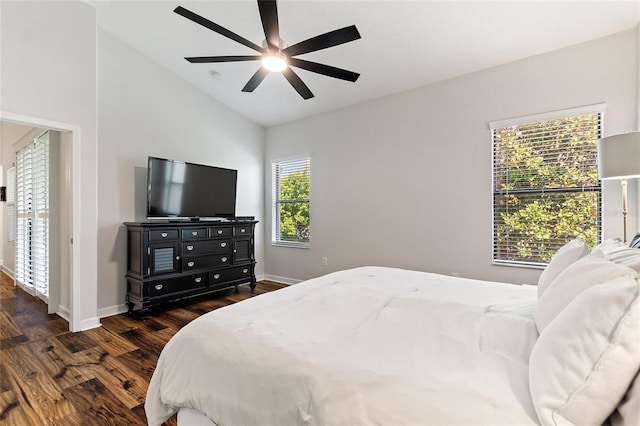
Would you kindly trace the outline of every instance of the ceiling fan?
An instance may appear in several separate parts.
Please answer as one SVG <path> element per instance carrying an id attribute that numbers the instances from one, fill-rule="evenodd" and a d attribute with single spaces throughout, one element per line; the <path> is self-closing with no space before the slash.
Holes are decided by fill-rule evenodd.
<path id="1" fill-rule="evenodd" d="M 279 33 L 277 6 L 276 1 L 268 1 L 258 0 L 258 7 L 266 39 L 263 46 L 259 46 L 235 33 L 179 5 L 174 12 L 217 33 L 257 51 L 260 55 L 185 57 L 190 63 L 210 63 L 261 60 L 263 64 L 242 89 L 243 92 L 253 92 L 264 79 L 270 71 L 281 72 L 293 87 L 305 100 L 314 96 L 308 87 L 290 67 L 296 67 L 327 76 L 348 81 L 355 82 L 361 74 L 347 70 L 293 57 L 295 56 L 335 46 L 362 38 L 355 25 L 328 32 L 284 48 Z"/>

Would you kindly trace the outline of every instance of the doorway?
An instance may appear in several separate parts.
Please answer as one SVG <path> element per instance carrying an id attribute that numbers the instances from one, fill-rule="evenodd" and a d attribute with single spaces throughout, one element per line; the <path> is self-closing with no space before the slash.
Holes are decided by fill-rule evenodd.
<path id="1" fill-rule="evenodd" d="M 49 198 L 51 203 L 49 218 L 50 223 L 49 240 L 49 275 L 51 286 L 48 297 L 49 313 L 56 313 L 69 322 L 69 330 L 80 331 L 79 293 L 78 282 L 79 270 L 78 251 L 73 244 L 74 221 L 79 213 L 73 208 L 78 205 L 78 186 L 75 180 L 73 151 L 78 152 L 79 139 L 78 135 L 79 129 L 75 126 L 35 118 L 0 112 L 0 125 L 17 125 L 43 132 L 48 132 L 51 138 L 52 154 L 51 163 L 55 163 L 58 172 L 51 175 L 55 183 L 50 189 Z M 2 141 L 3 148 L 0 152 L 0 161 L 6 174 L 8 156 L 15 155 L 12 148 L 10 153 L 6 141 Z M 10 262 L 6 253 L 11 253 L 11 248 L 5 247 L 9 244 L 3 235 L 2 245 L 3 251 L 3 270 L 12 274 L 13 270 L 7 266 Z M 7 216 L 3 211 L 3 223 Z M 2 229 L 7 229 L 4 223 Z M 9 163 L 16 161 L 12 158 Z"/>

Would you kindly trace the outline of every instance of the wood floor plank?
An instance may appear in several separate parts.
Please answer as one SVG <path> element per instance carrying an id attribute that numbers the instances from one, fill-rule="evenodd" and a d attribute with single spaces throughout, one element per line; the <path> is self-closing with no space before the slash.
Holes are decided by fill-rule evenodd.
<path id="1" fill-rule="evenodd" d="M 130 330 L 139 329 L 141 326 L 141 321 L 134 317 L 127 315 L 116 315 L 100 319 L 103 327 L 109 330 L 114 333 L 119 334 Z"/>
<path id="2" fill-rule="evenodd" d="M 144 403 L 148 384 L 145 380 L 122 363 L 122 361 L 118 358 L 107 356 L 100 365 L 95 366 L 93 369 L 97 378 L 118 398 L 120 402 L 128 408 L 133 408 Z"/>
<path id="3" fill-rule="evenodd" d="M 28 425 L 28 419 L 21 407 L 15 394 L 12 390 L 10 390 L 0 393 L 0 424 L 13 425 Z"/>
<path id="4" fill-rule="evenodd" d="M 134 351 L 125 354 L 118 357 L 125 365 L 127 365 L 135 371 L 148 382 L 151 378 L 156 366 L 157 361 L 159 354 L 152 353 L 142 348 L 139 348 Z"/>
<path id="5" fill-rule="evenodd" d="M 190 310 L 179 307 L 174 308 L 166 310 L 160 314 L 156 314 L 164 321 L 169 321 L 173 327 L 173 328 L 178 329 L 183 327 L 190 322 L 196 318 L 200 316 Z"/>
<path id="6" fill-rule="evenodd" d="M 145 421 L 136 415 L 118 400 L 100 380 L 96 379 L 92 379 L 65 390 L 65 395 L 72 404 L 78 408 L 78 414 L 69 416 L 62 420 L 67 422 L 66 424 L 81 424 L 85 423 L 90 419 L 91 424 L 102 425 L 136 425 L 145 426 Z M 59 422 L 60 426 L 66 423 Z M 96 401 L 101 402 L 96 405 Z"/>
<path id="7" fill-rule="evenodd" d="M 130 368 L 121 358 L 112 356 L 109 352 L 98 346 L 74 353 L 73 357 L 76 362 L 91 370 L 92 374 L 104 385 L 128 408 L 132 408 L 143 403 L 146 393 L 148 385 L 148 380 L 140 376 L 134 368 Z"/>
<path id="8" fill-rule="evenodd" d="M 17 398 L 18 402 L 28 419 L 35 424 L 43 423 L 48 419 L 56 419 L 67 416 L 75 412 L 75 408 L 64 396 L 61 390 L 46 370 L 31 354 L 25 346 L 18 346 L 0 352 L 0 359 L 4 365 L 13 391 Z"/>
<path id="9" fill-rule="evenodd" d="M 13 320 L 9 314 L 0 311 L 0 339 L 5 339 L 14 337 L 22 334 Z"/>
<path id="10" fill-rule="evenodd" d="M 12 391 L 13 388 L 9 379 L 9 376 L 5 367 L 5 363 L 4 362 L 0 362 L 0 393 L 2 393 L 8 391 Z M 0 361 L 2 361 L 2 359 L 0 356 Z"/>
<path id="11" fill-rule="evenodd" d="M 56 315 L 50 315 L 46 313 L 46 305 L 36 307 L 39 311 L 34 311 L 17 316 L 12 318 L 14 322 L 24 335 L 28 337 L 30 341 L 36 340 L 67 332 L 69 331 L 68 322 Z M 45 308 L 44 312 L 40 311 Z"/>
<path id="12" fill-rule="evenodd" d="M 163 340 L 160 336 L 162 332 L 160 332 L 153 334 L 136 329 L 132 329 L 121 333 L 121 336 L 138 347 L 142 347 L 151 352 L 159 354 L 168 340 Z"/>
<path id="13" fill-rule="evenodd" d="M 0 340 L 0 350 L 6 349 L 25 343 L 30 341 L 29 337 L 23 334 L 20 334 L 20 335 Z"/>
<path id="14" fill-rule="evenodd" d="M 51 337 L 52 338 L 39 340 L 25 345 L 42 365 L 49 374 L 56 382 L 60 389 L 65 389 L 91 379 L 95 377 L 92 371 L 76 364 L 72 354 L 65 346 L 61 344 L 57 338 Z"/>
<path id="15" fill-rule="evenodd" d="M 26 293 L 19 288 L 15 290 L 16 294 L 19 292 L 25 293 L 21 296 L 2 300 L 2 311 L 7 313 L 14 318 L 25 315 L 35 314 L 41 317 L 47 316 L 46 309 L 46 305 L 38 299 Z"/>
<path id="16" fill-rule="evenodd" d="M 7 287 L 9 286 L 0 286 L 0 299 L 5 300 L 15 297 L 15 290 L 12 288 Z"/>
<path id="17" fill-rule="evenodd" d="M 57 340 L 62 344 L 72 353 L 78 352 L 90 348 L 94 347 L 99 345 L 87 334 L 85 333 L 65 333 L 57 336 Z"/>
<path id="18" fill-rule="evenodd" d="M 97 343 L 101 347 L 111 355 L 114 356 L 119 356 L 137 349 L 138 348 L 117 334 L 112 332 L 105 327 L 101 327 L 85 331 L 84 333 Z"/>

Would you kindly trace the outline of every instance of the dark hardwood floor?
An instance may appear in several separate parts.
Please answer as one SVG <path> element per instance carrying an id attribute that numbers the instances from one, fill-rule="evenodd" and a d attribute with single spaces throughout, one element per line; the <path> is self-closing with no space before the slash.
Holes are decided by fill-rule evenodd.
<path id="1" fill-rule="evenodd" d="M 265 281 L 259 282 L 254 295 L 245 284 L 239 287 L 238 294 L 232 289 L 160 307 L 143 316 L 119 315 L 101 319 L 102 327 L 78 333 L 68 332 L 68 323 L 57 315 L 48 315 L 45 303 L 16 287 L 7 275 L 0 273 L 0 425 L 146 425 L 144 402 L 147 388 L 161 350 L 169 339 L 183 326 L 204 313 L 258 295 L 279 289 L 286 285 Z M 175 416 L 165 424 L 176 425 Z"/>

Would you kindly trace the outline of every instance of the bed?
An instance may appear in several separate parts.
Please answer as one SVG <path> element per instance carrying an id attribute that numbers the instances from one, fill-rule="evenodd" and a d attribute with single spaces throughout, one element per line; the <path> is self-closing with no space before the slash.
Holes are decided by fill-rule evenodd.
<path id="1" fill-rule="evenodd" d="M 637 277 L 640 270 L 640 251 L 624 254 L 622 262 L 612 262 L 608 253 L 626 249 L 618 245 L 613 251 L 603 246 L 590 253 L 582 244 L 579 252 L 569 244 L 559 251 L 541 277 L 548 285 L 530 286 L 481 281 L 401 269 L 369 266 L 336 272 L 210 312 L 189 323 L 170 340 L 162 352 L 148 390 L 145 408 L 149 424 L 158 426 L 177 411 L 179 425 L 473 425 L 600 424 L 612 416 L 614 424 L 631 425 L 638 413 L 635 377 L 640 367 L 640 320 Z M 586 299 L 567 319 L 561 306 L 567 295 L 555 283 L 572 263 L 578 264 L 575 296 L 567 305 Z M 580 309 L 601 309 L 605 312 L 596 328 L 588 321 L 581 333 L 574 316 L 584 317 Z M 584 274 L 598 276 L 587 289 Z M 610 269 L 598 272 L 605 261 Z M 549 302 L 539 306 L 545 296 Z"/>

